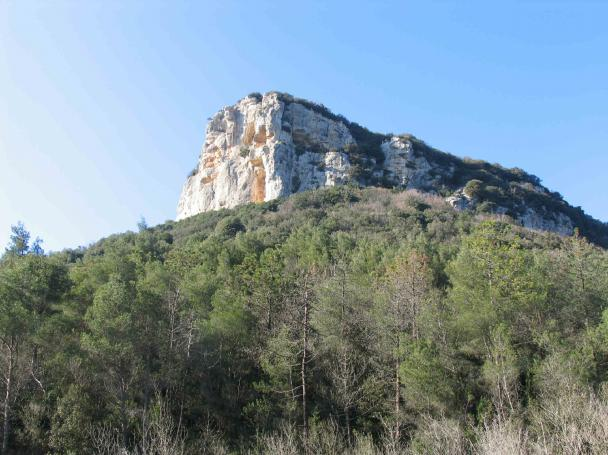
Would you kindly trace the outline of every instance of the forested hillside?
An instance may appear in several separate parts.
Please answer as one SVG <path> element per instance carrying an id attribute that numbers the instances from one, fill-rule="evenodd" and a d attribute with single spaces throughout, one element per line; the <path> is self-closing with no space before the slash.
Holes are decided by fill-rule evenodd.
<path id="1" fill-rule="evenodd" d="M 139 232 L 114 235 L 86 248 L 45 255 L 22 226 L 15 226 L 9 247 L 0 262 L 0 367 L 2 375 L 2 454 L 413 454 L 602 454 L 608 451 L 608 253 L 579 236 L 567 237 L 525 230 L 503 219 L 452 210 L 441 198 L 419 193 L 344 186 L 297 194 L 287 199 L 203 214 L 154 227 L 139 223 Z"/>

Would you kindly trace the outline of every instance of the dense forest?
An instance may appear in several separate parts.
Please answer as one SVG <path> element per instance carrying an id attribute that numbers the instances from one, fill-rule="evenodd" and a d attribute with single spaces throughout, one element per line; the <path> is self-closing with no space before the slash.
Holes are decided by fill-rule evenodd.
<path id="1" fill-rule="evenodd" d="M 47 255 L 21 224 L 15 224 L 9 246 L 0 261 L 0 358 L 2 414 L 1 454 L 431 454 L 608 454 L 608 252 L 578 235 L 568 238 L 523 229 L 504 218 L 452 210 L 441 198 L 410 191 L 340 187 L 297 194 L 287 199 L 203 214 L 149 228 L 142 219 L 137 231 L 111 236 L 90 246 Z"/>

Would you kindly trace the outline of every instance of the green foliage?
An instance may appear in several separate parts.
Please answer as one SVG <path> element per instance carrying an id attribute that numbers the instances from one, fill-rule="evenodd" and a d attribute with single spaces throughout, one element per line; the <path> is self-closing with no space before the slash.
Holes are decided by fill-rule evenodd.
<path id="1" fill-rule="evenodd" d="M 454 379 L 442 359 L 441 349 L 430 338 L 412 342 L 404 346 L 403 359 L 399 373 L 407 396 L 408 404 L 419 411 L 435 412 L 439 413 L 448 411 L 453 403 Z"/>
<path id="2" fill-rule="evenodd" d="M 42 241 L 40 238 L 36 238 L 33 244 L 30 245 L 30 233 L 25 228 L 24 224 L 20 222 L 18 224 L 11 227 L 10 241 L 6 249 L 6 254 L 11 255 L 23 256 L 29 253 L 37 255 L 45 254 L 42 248 Z"/>
<path id="3" fill-rule="evenodd" d="M 262 94 L 258 92 L 251 92 L 247 97 L 253 98 L 257 100 L 259 103 L 262 99 Z"/>
<path id="4" fill-rule="evenodd" d="M 9 245 L 7 248 L 7 253 L 18 255 L 23 255 L 28 252 L 29 248 L 30 233 L 24 227 L 23 223 L 19 222 L 18 224 L 11 227 L 11 232 Z"/>
<path id="5" fill-rule="evenodd" d="M 4 380 L 0 392 L 10 420 L 6 432 L 7 449 L 17 453 L 98 453 L 99 441 L 124 453 L 136 453 L 154 435 L 168 447 L 187 453 L 254 453 L 289 448 L 301 453 L 391 453 L 395 451 L 461 453 L 491 446 L 497 435 L 523 434 L 548 453 L 561 453 L 556 447 L 569 447 L 562 437 L 566 428 L 594 453 L 602 453 L 600 416 L 607 407 L 601 391 L 608 385 L 608 253 L 580 236 L 569 238 L 531 232 L 504 222 L 477 220 L 472 214 L 455 212 L 439 199 L 413 192 L 337 187 L 298 194 L 288 199 L 208 213 L 103 239 L 90 247 L 46 256 L 30 248 L 28 231 L 16 229 L 12 248 L 0 259 L 0 365 Z M 481 179 L 466 186 L 471 191 L 492 192 L 494 186 Z"/>
<path id="6" fill-rule="evenodd" d="M 478 344 L 483 342 L 497 324 L 504 322 L 526 332 L 521 335 L 528 343 L 533 322 L 520 317 L 522 312 L 533 314 L 540 309 L 546 292 L 541 277 L 536 275 L 536 268 L 533 257 L 528 250 L 524 249 L 518 236 L 513 235 L 510 225 L 492 222 L 484 222 L 477 226 L 472 235 L 465 240 L 459 254 L 451 264 L 449 270 L 452 287 L 450 295 L 458 311 L 458 318 L 454 321 L 464 335 L 472 343 Z"/>
<path id="7" fill-rule="evenodd" d="M 227 217 L 219 221 L 214 231 L 220 236 L 226 238 L 231 238 L 237 235 L 237 233 L 246 231 L 246 228 L 238 217 Z"/>
<path id="8" fill-rule="evenodd" d="M 472 198 L 477 198 L 481 196 L 483 187 L 483 182 L 480 180 L 474 179 L 469 181 L 468 181 L 464 188 L 464 193 L 468 196 Z"/>

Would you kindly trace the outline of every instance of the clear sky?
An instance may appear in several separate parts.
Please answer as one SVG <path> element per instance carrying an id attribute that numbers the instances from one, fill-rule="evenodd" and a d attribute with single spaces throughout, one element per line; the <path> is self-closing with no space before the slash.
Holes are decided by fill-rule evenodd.
<path id="1" fill-rule="evenodd" d="M 7 240 L 10 226 L 20 220 L 52 250 L 85 244 L 113 233 L 135 228 L 141 215 L 152 225 L 174 218 L 180 190 L 188 172 L 195 166 L 203 140 L 206 119 L 218 110 L 253 91 L 281 90 L 322 103 L 353 120 L 379 132 L 410 132 L 443 151 L 523 168 L 597 218 L 608 220 L 607 176 L 608 151 L 608 2 L 574 1 L 468 2 L 306 1 L 229 1 L 0 0 L 0 247 Z"/>

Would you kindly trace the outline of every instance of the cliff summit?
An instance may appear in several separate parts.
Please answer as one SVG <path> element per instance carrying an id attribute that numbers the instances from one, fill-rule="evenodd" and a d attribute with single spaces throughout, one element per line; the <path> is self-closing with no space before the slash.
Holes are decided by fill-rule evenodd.
<path id="1" fill-rule="evenodd" d="M 207 125 L 205 141 L 197 165 L 184 184 L 177 208 L 177 220 L 203 212 L 254 202 L 262 202 L 321 187 L 348 184 L 419 190 L 440 195 L 456 209 L 506 215 L 528 228 L 551 231 L 566 235 L 572 234 L 576 228 L 596 243 L 608 244 L 608 226 L 565 202 L 559 193 L 551 192 L 540 183 L 540 179 L 517 168 L 509 169 L 482 161 L 460 158 L 433 148 L 411 135 L 388 135 L 376 133 L 331 112 L 324 106 L 280 92 L 270 92 L 263 95 L 254 93 L 221 110 L 212 117 Z"/>

